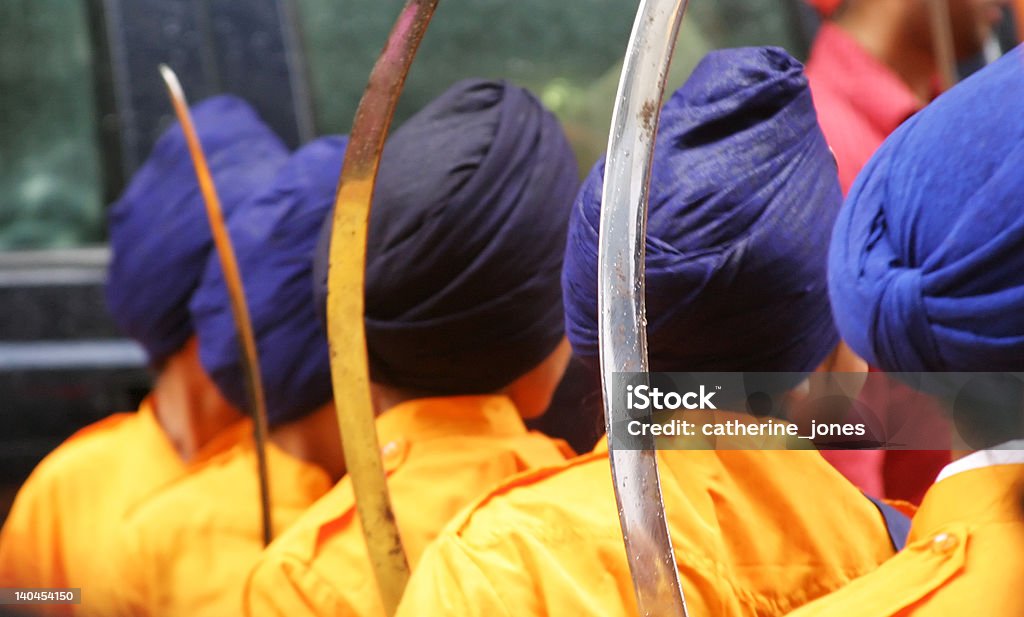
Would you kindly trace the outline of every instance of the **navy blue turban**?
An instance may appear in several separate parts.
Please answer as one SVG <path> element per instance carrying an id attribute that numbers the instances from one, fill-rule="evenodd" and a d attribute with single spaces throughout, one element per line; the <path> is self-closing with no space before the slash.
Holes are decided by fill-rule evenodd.
<path id="1" fill-rule="evenodd" d="M 802 66 L 778 48 L 748 48 L 711 52 L 663 108 L 655 149 L 648 216 L 646 266 L 646 297 L 650 367 L 655 371 L 811 371 L 837 344 L 826 288 L 826 253 L 829 234 L 841 200 L 835 165 L 819 128 Z M 577 356 L 594 359 L 598 353 L 597 302 L 597 249 L 604 163 L 602 159 L 586 179 L 573 209 L 563 276 L 567 332 Z"/>
<path id="2" fill-rule="evenodd" d="M 870 363 L 888 371 L 1018 371 L 1024 369 L 1024 126 L 1018 105 L 1024 92 L 1024 58 L 1019 47 L 943 95 L 892 134 L 859 175 L 837 221 L 830 254 L 830 290 L 838 327 L 849 345 Z"/>
<path id="3" fill-rule="evenodd" d="M 371 375 L 375 382 L 436 394 L 469 394 L 496 391 L 532 369 L 554 350 L 564 334 L 559 281 L 569 211 L 579 182 L 576 161 L 559 122 L 527 91 L 503 82 L 468 80 L 457 83 L 398 128 L 387 142 L 373 202 L 367 253 L 365 322 Z M 321 304 L 326 290 L 327 234 L 318 251 L 318 284 Z"/>
<path id="4" fill-rule="evenodd" d="M 332 392 L 327 339 L 313 303 L 313 256 L 319 231 L 332 207 L 347 141 L 346 137 L 324 137 L 301 148 L 285 164 L 269 186 L 237 209 L 227 222 L 243 280 L 258 350 L 270 425 L 275 425 L 302 417 L 331 400 Z M 243 408 L 246 403 L 245 382 L 236 330 L 221 266 L 216 254 L 211 254 L 203 280 L 191 303 L 203 366 L 229 401 Z"/>
<path id="5" fill-rule="evenodd" d="M 141 343 L 147 352 L 152 365 L 159 366 L 183 345 L 194 332 L 187 305 L 200 280 L 213 244 L 203 200 L 181 127 L 176 122 L 156 143 L 149 158 L 132 179 L 122 196 L 109 209 L 109 230 L 112 253 L 106 289 L 108 308 L 122 331 Z M 225 211 L 230 214 L 239 203 L 268 182 L 287 156 L 287 148 L 246 103 L 232 96 L 218 96 L 198 104 L 191 112 Z"/>

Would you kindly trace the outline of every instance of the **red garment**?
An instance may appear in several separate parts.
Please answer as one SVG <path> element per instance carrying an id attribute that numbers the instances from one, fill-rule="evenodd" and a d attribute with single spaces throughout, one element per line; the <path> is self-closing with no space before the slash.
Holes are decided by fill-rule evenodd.
<path id="1" fill-rule="evenodd" d="M 821 28 L 811 51 L 806 70 L 821 128 L 837 160 L 839 178 L 844 195 L 848 193 L 858 173 L 891 132 L 925 105 L 889 67 L 871 55 L 837 25 L 827 21 Z M 822 453 L 841 473 L 865 492 L 874 496 L 905 500 L 918 504 L 937 474 L 950 459 L 949 451 L 831 451 Z"/>
<path id="2" fill-rule="evenodd" d="M 891 69 L 868 53 L 849 35 L 833 23 L 825 23 L 821 28 L 812 48 L 806 71 L 822 130 L 837 159 L 840 181 L 844 194 L 848 192 L 856 176 L 885 138 L 905 120 L 925 105 L 901 80 Z"/>
<path id="3" fill-rule="evenodd" d="M 814 8 L 823 16 L 828 17 L 834 13 L 841 3 L 841 0 L 808 0 L 808 3 Z"/>

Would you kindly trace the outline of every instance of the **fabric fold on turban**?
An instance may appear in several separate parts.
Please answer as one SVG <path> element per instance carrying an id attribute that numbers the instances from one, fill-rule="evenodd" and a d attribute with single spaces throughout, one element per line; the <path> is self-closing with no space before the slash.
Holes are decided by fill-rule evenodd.
<path id="1" fill-rule="evenodd" d="M 747 48 L 711 52 L 699 63 L 691 77 L 664 105 L 656 141 L 649 202 L 646 259 L 646 299 L 650 366 L 652 371 L 807 371 L 813 370 L 837 344 L 826 288 L 826 256 L 829 233 L 841 200 L 835 165 L 819 127 L 801 65 L 779 48 Z M 563 279 L 567 332 L 577 356 L 594 359 L 598 353 L 597 249 L 604 164 L 602 159 L 586 179 L 573 208 Z"/>
<path id="2" fill-rule="evenodd" d="M 298 150 L 283 166 L 270 185 L 234 211 L 227 224 L 237 257 L 254 330 L 265 392 L 269 424 L 273 426 L 302 417 L 332 400 L 332 387 L 326 334 L 313 306 L 313 255 L 320 229 L 332 207 L 348 137 L 319 138 Z M 202 364 L 227 399 L 240 408 L 247 408 L 245 380 L 236 330 L 221 266 L 217 254 L 211 254 L 204 276 L 190 306 L 197 333 Z"/>
<path id="3" fill-rule="evenodd" d="M 1024 175 L 1024 125 L 1016 108 L 1024 89 L 1024 57 L 1020 47 L 953 88 L 905 123 L 890 136 L 859 175 L 840 214 L 832 240 L 829 285 L 838 326 L 849 346 L 869 362 L 889 372 L 948 371 L 1008 371 L 1024 369 Z"/>
<path id="4" fill-rule="evenodd" d="M 468 394 L 496 391 L 530 370 L 554 350 L 564 333 L 559 283 L 568 214 L 579 180 L 575 159 L 560 124 L 529 92 L 504 82 L 465 79 L 450 88 L 399 127 L 387 141 L 374 196 L 367 250 L 365 322 L 371 375 L 375 382 L 431 393 Z M 318 252 L 319 305 L 326 294 L 327 233 Z"/>
<path id="5" fill-rule="evenodd" d="M 131 180 L 123 195 L 110 207 L 109 222 L 111 257 L 106 286 L 108 309 L 122 331 L 142 344 L 152 364 L 158 366 L 182 347 L 194 331 L 187 306 L 214 247 L 203 200 L 180 124 L 175 123 L 156 143 L 148 159 Z M 195 106 L 192 111 L 195 127 L 203 145 L 225 215 L 271 179 L 288 154 L 286 147 L 245 102 L 233 96 L 216 96 Z"/>

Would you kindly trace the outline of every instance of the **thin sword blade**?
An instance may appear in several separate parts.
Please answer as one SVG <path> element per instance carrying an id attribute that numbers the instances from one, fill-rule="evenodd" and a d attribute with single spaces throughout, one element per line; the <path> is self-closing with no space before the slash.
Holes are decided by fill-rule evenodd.
<path id="1" fill-rule="evenodd" d="M 255 340 L 243 285 L 235 253 L 226 226 L 218 194 L 193 122 L 183 90 L 175 73 L 167 65 L 160 65 L 160 73 L 165 83 L 177 118 L 182 127 L 202 194 L 211 231 L 224 275 L 238 336 L 246 381 L 246 391 L 250 414 L 252 418 L 257 457 L 263 541 L 265 546 L 272 540 L 272 522 L 266 454 L 267 420 L 264 392 Z"/>
<path id="2" fill-rule="evenodd" d="M 437 4 L 437 0 L 409 0 L 401 12 L 373 69 L 367 87 L 356 113 L 342 169 L 335 205 L 329 257 L 327 310 L 332 379 L 335 393 L 344 396 L 346 404 L 337 408 L 348 473 L 351 478 L 368 551 L 385 611 L 389 615 L 394 614 L 409 576 L 409 568 L 395 522 L 380 454 L 370 390 L 364 322 L 364 284 L 367 232 L 374 185 L 385 140 L 404 81 Z"/>
<path id="3" fill-rule="evenodd" d="M 638 418 L 616 402 L 613 384 L 616 372 L 647 372 L 648 366 L 644 296 L 645 227 L 650 177 L 656 131 L 668 68 L 687 0 L 642 0 L 635 20 L 619 84 L 609 138 L 603 187 L 598 259 L 599 277 L 599 342 L 606 427 L 610 444 L 615 444 L 617 432 L 624 429 L 628 420 Z M 686 617 L 686 609 L 665 516 L 653 439 L 648 437 L 640 450 L 609 449 L 621 525 L 640 615 L 663 617 Z"/>

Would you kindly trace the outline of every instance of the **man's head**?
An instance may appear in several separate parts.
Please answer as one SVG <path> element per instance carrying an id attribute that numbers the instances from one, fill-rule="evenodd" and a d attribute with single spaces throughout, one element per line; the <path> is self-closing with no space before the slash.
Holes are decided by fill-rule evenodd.
<path id="1" fill-rule="evenodd" d="M 897 35 L 896 43 L 901 49 L 914 48 L 933 55 L 935 48 L 931 3 L 937 0 L 845 0 L 838 8 L 836 20 L 849 23 L 851 18 L 859 22 L 862 28 L 889 29 Z M 947 3 L 947 20 L 953 36 L 954 53 L 959 60 L 969 58 L 981 52 L 985 41 L 1002 18 L 1002 8 L 1009 4 L 1009 0 L 939 0 Z M 830 5 L 829 0 L 813 0 L 816 5 Z M 893 54 L 898 54 L 901 50 L 887 50 Z"/>
<path id="2" fill-rule="evenodd" d="M 579 179 L 575 159 L 558 121 L 527 91 L 504 82 L 469 80 L 456 84 L 400 126 L 387 141 L 375 191 L 367 247 L 365 320 L 371 375 L 374 383 L 424 395 L 478 394 L 499 391 L 531 371 L 555 352 L 563 338 L 559 280 L 568 214 Z M 326 266 L 329 237 L 325 228 L 318 251 L 318 304 L 322 306 L 326 291 Z"/>
<path id="3" fill-rule="evenodd" d="M 183 346 L 195 331 L 187 307 L 214 247 L 204 205 L 182 130 L 177 123 L 161 135 L 147 161 L 133 177 L 122 196 L 109 209 L 109 229 L 112 254 L 106 289 L 109 310 L 122 331 L 143 344 L 152 365 L 160 366 Z M 219 96 L 197 104 L 192 113 L 226 214 L 265 184 L 287 157 L 286 148 L 246 103 L 234 97 Z"/>
<path id="4" fill-rule="evenodd" d="M 850 346 L 872 364 L 890 372 L 955 371 L 1024 371 L 1024 174 L 1024 126 L 1015 107 L 1024 91 L 1024 58 L 1019 47 L 943 95 L 891 135 L 860 174 L 837 221 L 829 257 L 829 288 L 839 329 Z"/>
<path id="5" fill-rule="evenodd" d="M 331 378 L 326 336 L 314 309 L 312 259 L 318 233 L 332 205 L 348 138 L 327 136 L 311 142 L 291 156 L 268 185 L 234 210 L 228 220 L 228 228 L 239 264 L 255 336 L 265 392 L 269 422 L 273 427 L 302 417 L 326 405 L 332 398 Z M 202 281 L 189 306 L 197 332 L 202 363 L 226 398 L 241 409 L 246 408 L 245 377 L 229 298 L 218 255 L 210 255 Z"/>
<path id="6" fill-rule="evenodd" d="M 810 372 L 831 353 L 837 342 L 826 291 L 825 260 L 829 233 L 841 200 L 834 162 L 818 126 L 810 94 L 799 63 L 778 48 L 750 48 L 712 52 L 697 67 L 689 80 L 675 93 L 663 109 L 655 149 L 648 217 L 646 265 L 647 334 L 652 371 L 777 371 Z M 587 178 L 573 208 L 563 278 L 567 331 L 577 356 L 597 360 L 597 253 L 603 165 L 600 161 Z"/>

